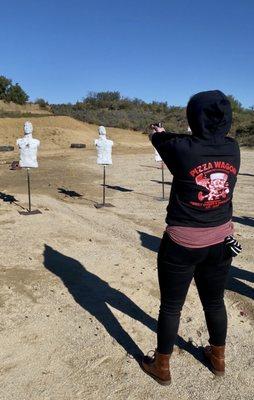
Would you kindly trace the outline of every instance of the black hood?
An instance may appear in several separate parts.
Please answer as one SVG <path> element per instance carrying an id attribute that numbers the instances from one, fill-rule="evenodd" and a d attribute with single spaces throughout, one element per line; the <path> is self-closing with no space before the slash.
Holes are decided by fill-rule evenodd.
<path id="1" fill-rule="evenodd" d="M 231 105 L 225 94 L 218 90 L 206 91 L 195 94 L 189 101 L 187 107 L 187 119 L 193 135 L 204 139 L 213 141 L 223 137 L 229 132 L 232 121 L 232 112 Z"/>

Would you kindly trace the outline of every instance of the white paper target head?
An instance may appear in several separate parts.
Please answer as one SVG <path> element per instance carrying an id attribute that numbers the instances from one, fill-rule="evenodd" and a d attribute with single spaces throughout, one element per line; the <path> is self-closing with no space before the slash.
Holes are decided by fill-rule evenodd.
<path id="1" fill-rule="evenodd" d="M 155 156 L 155 161 L 158 162 L 162 162 L 162 160 L 159 154 L 155 148 L 154 158 Z"/>
<path id="2" fill-rule="evenodd" d="M 112 165 L 112 153 L 113 141 L 107 139 L 105 138 L 107 137 L 103 136 L 98 139 L 95 140 L 95 143 L 97 151 L 97 164 L 102 165 Z"/>
<path id="3" fill-rule="evenodd" d="M 30 121 L 26 121 L 24 125 L 24 133 L 25 135 L 30 134 L 34 133 L 33 132 L 33 126 L 31 122 Z"/>
<path id="4" fill-rule="evenodd" d="M 100 137 L 101 136 L 106 136 L 106 130 L 104 126 L 100 126 L 98 129 Z"/>
<path id="5" fill-rule="evenodd" d="M 20 167 L 25 168 L 38 168 L 37 153 L 38 148 L 40 144 L 40 140 L 34 139 L 29 133 L 22 138 L 17 140 L 17 145 L 19 149 L 20 155 L 20 159 L 19 163 Z"/>

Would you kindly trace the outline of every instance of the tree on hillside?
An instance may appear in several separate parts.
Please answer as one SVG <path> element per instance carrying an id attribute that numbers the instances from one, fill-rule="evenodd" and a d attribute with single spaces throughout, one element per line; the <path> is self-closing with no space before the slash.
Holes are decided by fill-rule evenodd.
<path id="1" fill-rule="evenodd" d="M 6 98 L 6 94 L 12 85 L 12 80 L 9 79 L 1 75 L 0 78 L 0 99 L 3 100 L 7 100 Z"/>
<path id="2" fill-rule="evenodd" d="M 12 80 L 7 78 L 3 76 L 0 76 L 0 99 L 9 102 L 11 101 L 18 104 L 25 104 L 25 103 L 29 98 L 29 97 L 26 92 L 22 89 L 20 85 L 17 83 L 14 85 L 12 84 Z"/>
<path id="3" fill-rule="evenodd" d="M 121 98 L 120 92 L 118 91 L 107 91 L 105 92 L 89 92 L 88 95 L 85 100 L 96 99 L 94 100 L 103 101 L 119 101 Z"/>
<path id="4" fill-rule="evenodd" d="M 151 108 L 156 112 L 167 112 L 168 110 L 168 106 L 167 102 L 163 102 L 153 101 L 151 104 Z"/>
<path id="5" fill-rule="evenodd" d="M 11 86 L 7 93 L 7 101 L 11 101 L 17 104 L 23 105 L 24 104 L 28 101 L 29 97 L 26 93 L 21 87 L 20 85 L 16 83 L 16 84 Z"/>
<path id="6" fill-rule="evenodd" d="M 89 92 L 86 98 L 83 99 L 83 104 L 88 108 L 95 109 L 102 108 L 113 109 L 117 109 L 120 101 L 121 101 L 121 97 L 120 92 L 116 91 L 107 91 L 105 92 Z"/>

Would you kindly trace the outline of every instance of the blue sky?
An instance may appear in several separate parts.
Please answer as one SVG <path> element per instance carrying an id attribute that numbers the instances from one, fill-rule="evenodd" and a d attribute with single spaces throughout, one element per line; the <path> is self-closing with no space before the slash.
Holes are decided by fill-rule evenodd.
<path id="1" fill-rule="evenodd" d="M 254 105 L 254 22 L 254 0 L 216 0 L 212 1 L 198 0 L 104 0 L 89 1 L 83 0 L 11 0 L 1 2 L 0 29 L 0 73 L 21 84 L 33 100 L 40 96 L 51 102 L 75 102 L 86 96 L 89 91 L 119 90 L 125 96 L 136 97 L 149 101 L 155 100 L 166 101 L 171 105 L 185 105 L 191 95 L 199 91 L 211 89 L 219 89 L 229 94 L 233 94 L 246 107 Z"/>

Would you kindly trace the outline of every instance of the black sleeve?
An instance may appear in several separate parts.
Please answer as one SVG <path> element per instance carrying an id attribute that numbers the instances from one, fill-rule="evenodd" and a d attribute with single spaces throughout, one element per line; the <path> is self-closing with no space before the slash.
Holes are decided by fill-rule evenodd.
<path id="1" fill-rule="evenodd" d="M 153 145 L 172 174 L 174 175 L 175 165 L 175 153 L 173 149 L 174 149 L 175 140 L 177 141 L 180 135 L 178 134 L 167 132 L 161 132 L 159 133 L 154 133 L 151 140 Z"/>
<path id="2" fill-rule="evenodd" d="M 167 132 L 157 132 L 153 134 L 151 140 L 153 145 L 172 174 L 175 175 L 177 167 L 177 153 L 180 147 L 185 147 L 186 140 L 190 141 L 189 140 L 191 135 L 185 134 L 179 134 Z"/>
<path id="3" fill-rule="evenodd" d="M 167 132 L 157 132 L 153 134 L 151 140 L 153 145 L 159 153 L 158 149 L 162 144 L 178 136 L 178 134 Z"/>

